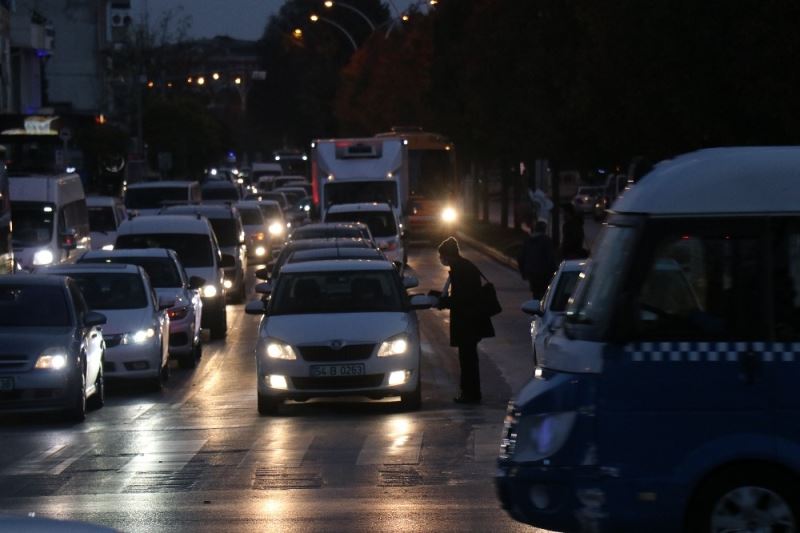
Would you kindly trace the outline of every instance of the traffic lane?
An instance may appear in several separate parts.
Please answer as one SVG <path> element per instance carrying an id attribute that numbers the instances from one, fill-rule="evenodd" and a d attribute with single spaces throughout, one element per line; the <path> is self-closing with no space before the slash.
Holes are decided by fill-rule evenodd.
<path id="1" fill-rule="evenodd" d="M 101 523 L 127 531 L 176 530 L 236 530 L 273 529 L 322 530 L 334 525 L 343 530 L 398 529 L 398 516 L 402 516 L 407 530 L 491 530 L 499 524 L 513 532 L 517 526 L 499 509 L 491 480 L 503 416 L 503 405 L 461 408 L 450 403 L 456 378 L 453 351 L 447 346 L 445 313 L 420 313 L 423 330 L 436 331 L 439 337 L 425 340 L 423 360 L 424 403 L 421 412 L 402 413 L 395 402 L 325 401 L 288 405 L 280 417 L 259 418 L 255 408 L 255 367 L 253 355 L 258 318 L 243 315 L 241 306 L 231 306 L 230 334 L 226 342 L 210 343 L 197 370 L 176 371 L 162 394 L 112 396 L 106 408 L 92 413 L 86 424 L 73 426 L 41 422 L 3 429 L 2 444 L 15 452 L 0 458 L 0 509 Z M 218 513 L 213 506 L 224 500 L 229 512 Z M 297 503 L 282 507 L 267 503 L 275 499 Z M 407 500 L 407 508 L 394 504 Z"/>

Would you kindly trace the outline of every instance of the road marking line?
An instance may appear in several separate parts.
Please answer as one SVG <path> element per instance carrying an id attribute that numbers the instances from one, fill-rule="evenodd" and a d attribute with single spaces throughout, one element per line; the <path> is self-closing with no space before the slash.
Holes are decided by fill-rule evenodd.
<path id="1" fill-rule="evenodd" d="M 81 458 L 88 453 L 91 449 L 86 449 L 66 459 L 51 469 L 47 474 L 55 476 L 59 475 L 76 461 Z"/>
<path id="2" fill-rule="evenodd" d="M 473 442 L 473 460 L 477 462 L 480 461 L 494 461 L 499 453 L 499 448 L 502 430 L 502 424 L 494 424 L 473 426 L 472 432 Z"/>
<path id="3" fill-rule="evenodd" d="M 44 473 L 48 470 L 48 465 L 44 465 L 48 459 L 54 456 L 67 447 L 67 444 L 57 444 L 42 452 L 36 451 L 31 452 L 25 456 L 16 463 L 9 466 L 3 470 L 3 475 L 37 474 Z"/>
<path id="4" fill-rule="evenodd" d="M 404 434 L 392 436 L 382 435 L 369 435 L 365 441 L 359 454 L 356 464 L 361 465 L 396 464 L 419 464 L 419 460 L 423 438 L 423 432 L 412 434 Z"/>
<path id="5" fill-rule="evenodd" d="M 190 461 L 205 444 L 208 439 L 197 440 L 155 441 L 148 444 L 141 453 L 135 456 L 122 467 L 118 472 L 153 472 L 178 471 Z"/>

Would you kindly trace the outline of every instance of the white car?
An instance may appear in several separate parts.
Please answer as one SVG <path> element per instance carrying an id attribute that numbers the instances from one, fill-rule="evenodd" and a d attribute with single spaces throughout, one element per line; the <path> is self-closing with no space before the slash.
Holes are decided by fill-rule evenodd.
<path id="1" fill-rule="evenodd" d="M 269 257 L 270 251 L 270 233 L 268 221 L 264 214 L 258 201 L 252 200 L 244 200 L 236 203 L 236 207 L 240 215 L 245 236 L 247 248 L 247 258 L 263 262 Z M 283 228 L 281 225 L 281 233 Z"/>
<path id="2" fill-rule="evenodd" d="M 405 288 L 416 286 L 416 278 L 401 279 L 391 262 L 380 260 L 335 260 L 287 264 L 275 282 L 269 302 L 253 301 L 245 309 L 250 314 L 267 314 L 262 320 L 255 353 L 257 366 L 258 411 L 263 415 L 274 414 L 285 399 L 305 400 L 312 397 L 360 395 L 374 399 L 397 395 L 408 409 L 418 409 L 421 399 L 420 360 L 420 338 L 415 310 L 431 307 L 427 296 L 406 297 Z"/>
<path id="3" fill-rule="evenodd" d="M 112 196 L 88 196 L 86 200 L 88 212 L 91 241 L 91 248 L 94 250 L 112 250 L 116 238 L 118 227 L 127 217 L 125 208 L 120 199 Z"/>
<path id="4" fill-rule="evenodd" d="M 135 183 L 128 185 L 124 194 L 124 203 L 130 217 L 136 216 L 153 215 L 157 214 L 164 205 L 195 203 L 201 200 L 200 184 L 193 181 L 155 181 Z"/>
<path id="5" fill-rule="evenodd" d="M 148 275 L 152 286 L 155 290 L 157 297 L 167 299 L 172 298 L 176 303 L 166 311 L 170 321 L 169 353 L 171 357 L 177 359 L 181 368 L 194 368 L 202 355 L 201 323 L 202 317 L 202 301 L 199 292 L 205 284 L 205 280 L 195 276 L 189 277 L 174 250 L 159 248 L 149 249 L 125 249 L 110 251 L 96 251 L 85 253 L 77 263 L 101 263 L 132 264 L 142 267 Z"/>
<path id="6" fill-rule="evenodd" d="M 407 252 L 404 245 L 401 227 L 394 211 L 390 205 L 385 203 L 357 203 L 353 204 L 340 204 L 329 207 L 324 216 L 324 222 L 363 222 L 368 226 L 375 242 L 384 253 L 390 261 L 405 264 L 407 260 Z"/>
<path id="7" fill-rule="evenodd" d="M 542 300 L 530 300 L 522 304 L 522 311 L 534 316 L 531 325 L 531 339 L 533 351 L 534 365 L 537 365 L 537 354 L 542 354 L 547 344 L 547 340 L 557 326 L 560 317 L 565 314 L 567 305 L 581 274 L 586 269 L 586 261 L 578 260 L 568 260 L 562 262 L 549 285 Z"/>
<path id="8" fill-rule="evenodd" d="M 106 347 L 104 365 L 104 375 L 108 378 L 117 378 L 146 380 L 160 389 L 164 380 L 169 376 L 168 356 L 169 336 L 169 319 L 164 311 L 175 303 L 173 298 L 157 298 L 144 269 L 134 265 L 110 264 L 73 264 L 43 268 L 40 273 L 71 277 L 76 282 L 89 308 L 102 313 L 107 319 L 102 333 Z"/>
<path id="9" fill-rule="evenodd" d="M 217 339 L 225 338 L 227 331 L 227 312 L 223 279 L 223 268 L 235 265 L 234 257 L 221 253 L 213 230 L 208 220 L 203 216 L 173 215 L 139 217 L 127 221 L 120 226 L 115 249 L 130 249 L 163 248 L 175 250 L 188 275 L 204 279 L 205 283 L 201 291 L 203 306 L 202 327 L 210 329 L 211 337 Z"/>

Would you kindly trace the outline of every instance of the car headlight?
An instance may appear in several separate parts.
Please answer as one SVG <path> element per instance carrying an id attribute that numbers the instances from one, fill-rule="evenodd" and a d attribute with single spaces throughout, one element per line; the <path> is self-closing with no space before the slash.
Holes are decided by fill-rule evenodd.
<path id="1" fill-rule="evenodd" d="M 255 249 L 255 255 L 259 257 L 265 256 L 266 254 L 266 248 L 262 246 L 257 246 Z"/>
<path id="2" fill-rule="evenodd" d="M 441 213 L 441 218 L 443 222 L 447 223 L 451 223 L 456 221 L 458 217 L 457 211 L 452 207 L 445 207 Z"/>
<path id="3" fill-rule="evenodd" d="M 38 251 L 34 254 L 33 260 L 33 264 L 39 266 L 48 265 L 54 263 L 54 256 L 53 252 L 47 249 L 43 249 Z"/>
<path id="4" fill-rule="evenodd" d="M 227 289 L 231 289 L 233 286 L 233 282 L 229 279 L 225 279 L 223 282 L 223 286 Z"/>
<path id="5" fill-rule="evenodd" d="M 202 289 L 202 293 L 200 294 L 204 297 L 209 298 L 213 298 L 217 296 L 218 292 L 217 288 L 213 285 L 205 285 Z"/>
<path id="6" fill-rule="evenodd" d="M 150 327 L 150 328 L 139 330 L 138 331 L 124 334 L 122 338 L 122 344 L 142 344 L 150 340 L 155 337 L 156 333 L 154 328 Z"/>
<path id="7" fill-rule="evenodd" d="M 377 354 L 378 357 L 385 357 L 406 354 L 409 348 L 409 344 L 406 335 L 401 335 L 385 341 L 381 344 Z"/>
<path id="8" fill-rule="evenodd" d="M 537 415 L 523 415 L 518 417 L 515 432 L 516 441 L 512 451 L 515 461 L 524 462 L 536 461 L 550 457 L 562 448 L 573 428 L 577 415 L 573 410 L 568 412 L 552 413 Z"/>
<path id="9" fill-rule="evenodd" d="M 272 359 L 295 360 L 297 359 L 295 352 L 291 346 L 276 339 L 268 339 L 266 345 L 265 352 L 268 357 Z"/>
<path id="10" fill-rule="evenodd" d="M 268 229 L 270 234 L 274 236 L 279 236 L 283 234 L 284 232 L 284 225 L 279 222 L 273 222 L 269 227 Z"/>
<path id="11" fill-rule="evenodd" d="M 61 370 L 67 366 L 68 358 L 64 350 L 48 350 L 37 358 L 35 365 L 35 369 L 42 369 Z"/>

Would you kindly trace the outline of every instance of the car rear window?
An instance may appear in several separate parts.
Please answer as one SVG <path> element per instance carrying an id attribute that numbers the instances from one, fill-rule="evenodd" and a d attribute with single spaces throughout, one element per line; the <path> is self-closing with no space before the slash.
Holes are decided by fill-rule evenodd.
<path id="1" fill-rule="evenodd" d="M 142 278 L 139 274 L 127 273 L 103 273 L 76 272 L 68 274 L 78 285 L 89 308 L 100 310 L 144 309 L 148 304 L 145 288 Z"/>
<path id="2" fill-rule="evenodd" d="M 130 234 L 118 236 L 114 249 L 135 249 L 164 248 L 174 250 L 177 254 L 182 264 L 187 268 L 197 268 L 214 266 L 210 236 L 203 234 L 162 234 Z"/>
<path id="3" fill-rule="evenodd" d="M 71 325 L 71 317 L 65 292 L 62 287 L 52 286 L 17 285 L 2 285 L 0 289 L 0 327 L 67 327 Z"/>

